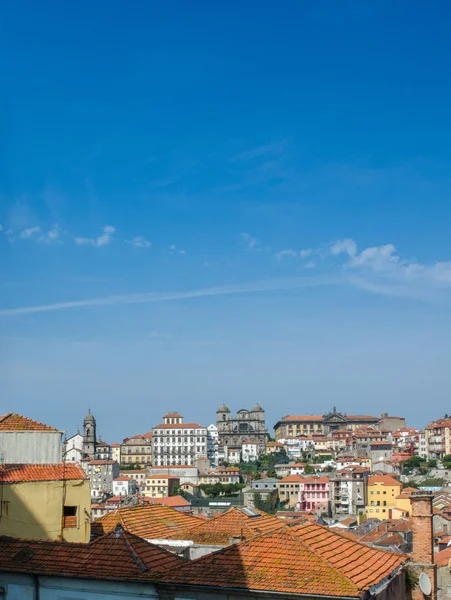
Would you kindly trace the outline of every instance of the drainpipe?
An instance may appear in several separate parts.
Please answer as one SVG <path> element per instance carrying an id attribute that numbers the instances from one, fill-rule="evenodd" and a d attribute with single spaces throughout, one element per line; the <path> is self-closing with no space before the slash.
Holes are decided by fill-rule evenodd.
<path id="1" fill-rule="evenodd" d="M 39 576 L 35 574 L 33 574 L 33 578 L 35 585 L 35 589 L 34 600 L 40 600 L 40 585 Z"/>

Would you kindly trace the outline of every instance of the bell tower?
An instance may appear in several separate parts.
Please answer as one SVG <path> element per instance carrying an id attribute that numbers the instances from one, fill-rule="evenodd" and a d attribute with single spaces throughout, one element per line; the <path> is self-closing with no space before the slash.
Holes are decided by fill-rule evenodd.
<path id="1" fill-rule="evenodd" d="M 94 457 L 96 446 L 96 421 L 90 410 L 89 410 L 84 420 L 83 435 L 83 454 Z"/>

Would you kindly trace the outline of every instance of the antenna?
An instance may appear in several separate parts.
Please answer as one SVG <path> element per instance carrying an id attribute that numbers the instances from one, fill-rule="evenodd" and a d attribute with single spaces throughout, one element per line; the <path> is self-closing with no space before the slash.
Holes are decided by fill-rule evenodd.
<path id="1" fill-rule="evenodd" d="M 432 591 L 432 586 L 431 581 L 429 577 L 426 573 L 421 573 L 420 577 L 419 578 L 419 585 L 420 589 L 425 596 L 430 596 Z"/>

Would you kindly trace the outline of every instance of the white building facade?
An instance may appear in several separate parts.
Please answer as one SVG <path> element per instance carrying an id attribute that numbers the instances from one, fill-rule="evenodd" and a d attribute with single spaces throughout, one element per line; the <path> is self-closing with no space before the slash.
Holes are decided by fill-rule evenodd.
<path id="1" fill-rule="evenodd" d="M 178 413 L 168 413 L 163 417 L 164 422 L 153 429 L 152 434 L 152 454 L 154 466 L 184 465 L 191 466 L 196 464 L 196 460 L 200 458 L 207 458 L 207 428 L 197 423 L 183 423 L 183 417 Z"/>
<path id="2" fill-rule="evenodd" d="M 207 456 L 210 461 L 211 466 L 215 467 L 218 465 L 219 457 L 219 439 L 218 428 L 215 424 L 210 424 L 207 428 Z"/>
<path id="3" fill-rule="evenodd" d="M 68 462 L 80 462 L 83 457 L 83 437 L 79 432 L 66 440 L 65 445 L 64 460 Z"/>

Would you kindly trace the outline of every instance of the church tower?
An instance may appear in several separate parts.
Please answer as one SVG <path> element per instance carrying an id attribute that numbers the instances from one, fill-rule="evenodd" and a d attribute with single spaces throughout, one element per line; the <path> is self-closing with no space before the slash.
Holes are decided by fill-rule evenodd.
<path id="1" fill-rule="evenodd" d="M 83 437 L 83 453 L 89 456 L 94 457 L 96 446 L 96 422 L 94 417 L 89 410 L 87 415 L 84 420 Z"/>

